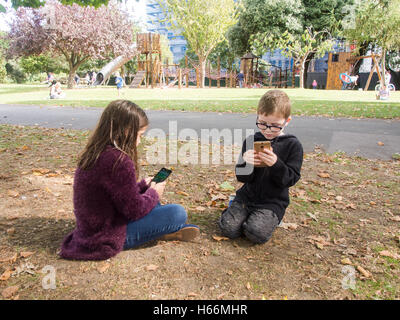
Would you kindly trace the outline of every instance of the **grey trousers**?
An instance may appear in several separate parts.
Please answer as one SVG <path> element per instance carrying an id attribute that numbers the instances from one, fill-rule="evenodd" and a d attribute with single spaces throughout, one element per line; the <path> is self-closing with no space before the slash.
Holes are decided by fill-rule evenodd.
<path id="1" fill-rule="evenodd" d="M 273 211 L 246 204 L 236 200 L 234 200 L 229 208 L 228 208 L 223 211 L 218 223 L 223 235 L 232 239 L 240 237 L 243 233 L 252 243 L 261 244 L 267 242 L 271 237 L 274 231 L 279 224 L 279 220 L 277 216 Z"/>

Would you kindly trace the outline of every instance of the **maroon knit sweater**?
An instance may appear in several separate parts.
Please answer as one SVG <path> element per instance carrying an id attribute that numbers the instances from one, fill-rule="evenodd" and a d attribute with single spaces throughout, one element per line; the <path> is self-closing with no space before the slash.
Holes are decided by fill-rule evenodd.
<path id="1" fill-rule="evenodd" d="M 128 222 L 137 220 L 145 216 L 155 207 L 159 200 L 157 192 L 148 186 L 144 180 L 137 183 L 134 165 L 133 161 L 125 154 L 113 171 L 113 167 L 119 157 L 121 152 L 111 146 L 107 146 L 91 169 L 87 170 L 76 169 L 73 190 L 74 213 L 76 218 L 76 229 L 66 236 L 61 245 L 60 256 L 65 259 L 82 260 L 104 260 L 114 256 L 122 250 L 126 237 L 126 230 Z"/>

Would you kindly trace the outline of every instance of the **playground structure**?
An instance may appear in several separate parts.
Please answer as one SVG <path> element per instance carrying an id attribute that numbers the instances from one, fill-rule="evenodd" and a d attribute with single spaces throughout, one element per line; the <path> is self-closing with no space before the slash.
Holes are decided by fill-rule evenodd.
<path id="1" fill-rule="evenodd" d="M 130 50 L 131 54 L 120 56 L 116 58 L 104 66 L 97 74 L 95 86 L 107 83 L 111 76 L 126 63 L 135 57 L 137 58 L 137 71 L 131 78 L 129 85 L 130 88 L 138 88 L 143 86 L 147 88 L 152 87 L 171 88 L 176 86 L 179 88 L 193 86 L 199 88 L 201 83 L 200 66 L 198 62 L 186 56 L 184 66 L 176 64 L 163 63 L 161 46 L 159 34 L 151 33 L 138 33 L 136 36 L 136 43 L 131 46 Z M 245 87 L 288 87 L 288 76 L 292 71 L 283 69 L 277 66 L 267 65 L 259 62 L 259 58 L 251 53 L 248 53 L 241 59 L 240 70 L 245 76 Z M 217 88 L 224 87 L 236 88 L 237 84 L 237 72 L 232 70 L 222 70 L 220 60 L 218 57 L 216 68 L 212 67 L 211 62 L 206 65 L 205 76 L 208 81 L 205 85 L 211 88 L 214 84 Z M 267 75 L 259 70 L 262 65 L 270 67 L 270 71 Z"/>
<path id="2" fill-rule="evenodd" d="M 364 88 L 364 91 L 367 91 L 374 73 L 375 71 L 377 74 L 379 79 L 379 83 L 382 83 L 381 71 L 379 67 L 381 56 L 377 54 L 373 54 L 366 56 L 353 56 L 352 52 L 341 52 L 337 53 L 329 53 L 328 64 L 328 68 L 326 88 L 328 90 L 339 90 L 343 88 L 351 89 L 355 87 L 354 82 L 351 78 L 354 78 L 355 74 L 354 73 L 355 67 L 357 63 L 364 59 L 371 58 L 373 63 L 371 70 Z M 376 85 L 380 87 L 380 84 Z"/>

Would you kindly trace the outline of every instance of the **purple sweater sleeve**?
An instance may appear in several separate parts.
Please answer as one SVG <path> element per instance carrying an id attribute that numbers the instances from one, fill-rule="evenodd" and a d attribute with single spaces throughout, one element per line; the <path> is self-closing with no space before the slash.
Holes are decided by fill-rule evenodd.
<path id="1" fill-rule="evenodd" d="M 153 188 L 148 188 L 144 181 L 137 183 L 136 180 L 136 175 L 133 162 L 127 157 L 123 157 L 122 161 L 117 164 L 114 170 L 109 170 L 107 175 L 103 182 L 104 188 L 111 197 L 112 200 L 118 211 L 128 218 L 131 222 L 137 220 L 148 214 L 157 204 L 159 200 L 158 194 Z"/>

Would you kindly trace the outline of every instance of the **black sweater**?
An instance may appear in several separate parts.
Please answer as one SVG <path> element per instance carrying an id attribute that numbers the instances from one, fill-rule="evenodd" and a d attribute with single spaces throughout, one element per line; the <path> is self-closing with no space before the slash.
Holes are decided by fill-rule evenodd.
<path id="1" fill-rule="evenodd" d="M 247 150 L 254 149 L 253 145 L 253 141 L 265 141 L 267 140 L 259 131 L 254 135 L 247 137 L 243 144 L 242 150 L 235 168 L 237 180 L 245 184 L 236 192 L 237 197 L 247 203 L 252 204 L 269 209 L 276 213 L 280 221 L 281 221 L 289 204 L 289 187 L 295 185 L 300 178 L 300 172 L 303 160 L 303 149 L 301 144 L 295 136 L 290 134 L 279 136 L 270 141 L 274 152 L 277 156 L 277 161 L 272 167 L 255 167 L 246 163 L 243 159 L 243 155 Z"/>

